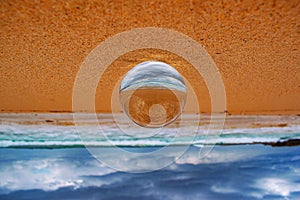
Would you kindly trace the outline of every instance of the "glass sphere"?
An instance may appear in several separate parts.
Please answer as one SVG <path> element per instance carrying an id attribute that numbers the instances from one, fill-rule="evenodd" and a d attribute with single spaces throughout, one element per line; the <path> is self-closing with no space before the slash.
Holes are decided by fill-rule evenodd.
<path id="1" fill-rule="evenodd" d="M 156 128 L 165 126 L 176 120 L 181 114 L 185 104 L 187 92 L 186 91 L 186 87 L 183 79 L 177 70 L 164 62 L 152 61 L 148 61 L 139 64 L 132 68 L 124 77 L 121 83 L 119 95 L 122 108 L 129 118 L 135 123 L 143 127 Z"/>

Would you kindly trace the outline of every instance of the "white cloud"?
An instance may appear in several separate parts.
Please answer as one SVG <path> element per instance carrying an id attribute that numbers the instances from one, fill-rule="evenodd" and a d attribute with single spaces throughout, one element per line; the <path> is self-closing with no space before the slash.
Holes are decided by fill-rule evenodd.
<path id="1" fill-rule="evenodd" d="M 293 192 L 300 192 L 300 184 L 298 183 L 291 182 L 287 180 L 280 178 L 263 178 L 256 181 L 256 187 L 257 187 L 263 190 L 265 196 L 266 195 L 279 195 L 284 197 L 288 197 Z"/>
<path id="2" fill-rule="evenodd" d="M 239 191 L 236 190 L 236 189 L 229 187 L 225 186 L 213 185 L 211 188 L 211 189 L 213 192 L 227 194 L 239 192 Z"/>
<path id="3" fill-rule="evenodd" d="M 100 186 L 107 183 L 99 180 L 85 180 L 84 177 L 87 176 L 99 176 L 111 173 L 114 171 L 102 166 L 98 161 L 94 160 L 87 162 L 78 163 L 74 162 L 69 162 L 65 160 L 55 159 L 41 159 L 39 160 L 28 160 L 16 161 L 11 164 L 13 165 L 5 165 L 1 167 L 0 172 L 0 188 L 11 191 L 14 190 L 18 190 L 41 189 L 46 191 L 49 190 L 55 190 L 61 187 L 66 187 L 71 186 L 75 188 L 86 185 L 91 186 Z"/>

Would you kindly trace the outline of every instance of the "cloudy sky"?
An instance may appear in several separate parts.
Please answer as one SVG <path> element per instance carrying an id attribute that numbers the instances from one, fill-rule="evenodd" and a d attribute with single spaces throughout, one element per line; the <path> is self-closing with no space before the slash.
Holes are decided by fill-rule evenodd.
<path id="1" fill-rule="evenodd" d="M 218 146 L 206 157 L 199 160 L 199 148 L 193 147 L 178 160 L 171 165 L 160 170 L 146 173 L 129 173 L 116 171 L 106 166 L 91 156 L 84 148 L 58 149 L 49 150 L 45 149 L 6 149 L 2 148 L 0 156 L 0 199 L 52 198 L 61 199 L 67 198 L 76 199 L 112 199 L 116 198 L 131 199 L 197 199 L 201 198 L 210 199 L 295 199 L 300 197 L 300 158 L 299 153 L 300 147 L 287 147 L 275 148 L 259 145 L 238 145 L 236 146 Z M 147 162 L 148 167 L 152 167 L 166 159 L 174 159 L 173 154 L 167 155 L 163 154 Z M 117 162 L 121 165 L 126 165 L 129 169 L 140 163 L 125 157 Z M 143 151 L 150 151 L 146 147 Z M 113 155 L 108 157 L 113 160 Z"/>

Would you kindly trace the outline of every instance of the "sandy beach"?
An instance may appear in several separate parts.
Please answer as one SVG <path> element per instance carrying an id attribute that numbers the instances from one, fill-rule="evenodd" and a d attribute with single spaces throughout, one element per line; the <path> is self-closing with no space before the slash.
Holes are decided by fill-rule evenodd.
<path id="1" fill-rule="evenodd" d="M 217 65 L 224 81 L 227 96 L 228 112 L 232 114 L 300 114 L 300 82 L 299 43 L 300 39 L 299 30 L 299 15 L 300 5 L 298 0 L 286 1 L 245 2 L 235 1 L 157 1 L 153 2 L 135 1 L 43 1 L 39 2 L 31 1 L 4 1 L 0 3 L 1 16 L 0 27 L 0 83 L 0 111 L 5 112 L 70 112 L 72 108 L 72 90 L 75 78 L 81 64 L 89 53 L 105 39 L 120 32 L 141 27 L 158 27 L 172 29 L 183 33 L 200 43 L 211 56 Z M 128 53 L 115 60 L 99 82 L 96 98 L 96 108 L 98 112 L 111 112 L 110 102 L 111 94 L 116 81 L 135 65 L 145 60 L 156 60 L 165 62 L 176 68 L 190 82 L 197 94 L 202 112 L 210 112 L 210 100 L 207 88 L 203 79 L 187 61 L 177 55 L 154 49 L 146 49 Z M 194 111 L 191 106 L 190 112 Z"/>
<path id="2" fill-rule="evenodd" d="M 188 199 L 258 199 L 300 199 L 300 56 L 299 52 L 300 36 L 300 0 L 247 1 L 177 0 L 143 1 L 139 0 L 122 1 L 94 0 L 0 0 L 0 199 L 62 199 L 82 200 L 91 199 L 155 199 L 159 200 Z M 106 41 L 117 34 L 129 30 L 136 35 L 128 37 L 128 32 L 118 35 L 115 43 Z M 227 108 L 225 104 L 224 90 L 220 76 L 226 89 Z M 146 28 L 146 32 L 137 32 L 135 28 Z M 178 38 L 168 37 L 177 30 Z M 146 39 L 154 43 L 147 49 Z M 164 48 L 166 42 L 171 48 Z M 161 40 L 153 35 L 165 38 Z M 144 62 L 149 60 L 162 62 Z"/>

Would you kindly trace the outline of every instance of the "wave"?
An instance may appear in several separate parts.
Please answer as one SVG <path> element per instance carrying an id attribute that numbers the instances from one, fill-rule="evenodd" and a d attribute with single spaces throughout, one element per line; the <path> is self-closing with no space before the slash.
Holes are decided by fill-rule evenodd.
<path id="1" fill-rule="evenodd" d="M 211 145 L 216 144 L 220 145 L 239 144 L 264 143 L 272 143 L 288 141 L 294 139 L 300 139 L 300 127 L 290 127 L 285 129 L 275 128 L 263 129 L 259 128 L 246 130 L 225 130 L 224 133 L 219 136 L 213 135 L 187 135 L 175 137 L 170 134 L 158 137 L 141 138 L 137 138 L 119 134 L 118 136 L 113 135 L 106 137 L 102 137 L 92 133 L 85 133 L 85 135 L 89 135 L 89 139 L 83 138 L 83 139 L 78 135 L 76 131 L 73 132 L 69 130 L 64 132 L 65 131 L 57 129 L 47 132 L 43 132 L 39 129 L 35 130 L 30 128 L 30 131 L 17 132 L 5 131 L 1 130 L 0 135 L 0 147 L 15 147 L 56 148 L 70 147 L 97 146 L 109 147 L 110 146 L 156 146 L 179 145 Z"/>
<path id="2" fill-rule="evenodd" d="M 26 114 L 2 114 L 0 124 L 0 147 L 29 148 L 58 148 L 92 146 L 99 147 L 122 146 L 126 147 L 151 146 L 184 145 L 192 145 L 199 146 L 204 145 L 255 144 L 260 143 L 273 145 L 277 143 L 285 144 L 284 142 L 300 139 L 300 126 L 295 121 L 295 116 L 293 117 L 255 116 L 236 116 L 227 118 L 225 126 L 220 135 L 213 127 L 209 127 L 209 118 L 206 116 L 202 118 L 199 129 L 195 130 L 195 126 L 191 123 L 197 120 L 196 116 L 190 115 L 188 121 L 180 131 L 173 127 L 165 128 L 153 136 L 147 137 L 141 137 L 139 130 L 126 125 L 126 121 L 121 122 L 125 128 L 135 134 L 129 135 L 120 130 L 113 122 L 111 114 L 101 115 L 102 129 L 105 129 L 106 136 L 99 130 L 98 123 L 95 127 L 95 122 L 90 120 L 90 114 L 82 114 L 82 121 L 85 122 L 82 129 L 77 129 L 72 123 L 72 114 L 67 114 L 61 115 L 55 114 L 32 115 Z M 206 135 L 209 128 L 210 134 Z M 68 124 L 67 126 L 61 124 Z M 60 124 L 54 123 L 59 122 Z"/>

